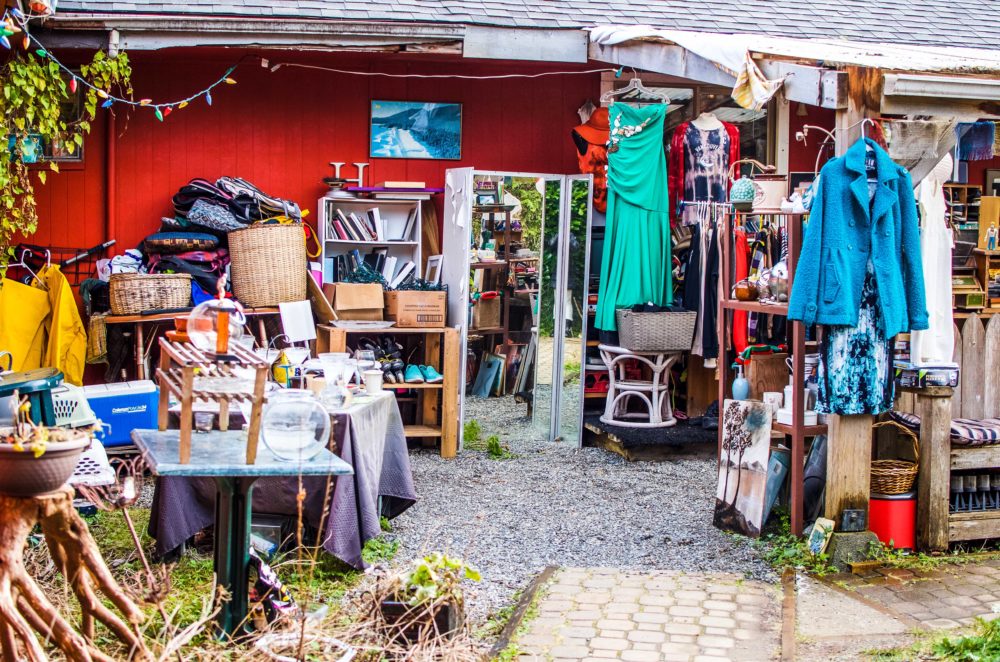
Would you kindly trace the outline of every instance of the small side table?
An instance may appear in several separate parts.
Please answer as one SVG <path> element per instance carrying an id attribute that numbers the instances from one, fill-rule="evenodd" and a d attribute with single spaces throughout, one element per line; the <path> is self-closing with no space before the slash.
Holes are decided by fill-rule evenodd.
<path id="1" fill-rule="evenodd" d="M 611 425 L 640 428 L 658 428 L 676 425 L 669 394 L 669 370 L 674 363 L 681 358 L 684 352 L 633 351 L 625 348 L 601 344 L 598 348 L 609 373 L 609 387 L 605 410 L 600 420 Z M 636 361 L 648 367 L 652 373 L 651 380 L 627 379 L 626 366 L 627 361 Z M 643 401 L 648 411 L 648 417 L 642 413 L 628 412 L 627 405 L 631 397 L 637 397 Z"/>
<path id="2" fill-rule="evenodd" d="M 214 568 L 217 580 L 231 595 L 231 599 L 221 605 L 217 620 L 220 638 L 234 636 L 248 619 L 248 590 L 249 542 L 252 498 L 251 492 L 254 482 L 260 477 L 326 475 L 353 475 L 353 468 L 339 457 L 324 448 L 315 458 L 303 463 L 279 460 L 261 443 L 255 464 L 246 464 L 246 442 L 239 431 L 216 431 L 192 435 L 190 463 L 180 464 L 180 431 L 140 430 L 132 431 L 132 437 L 152 474 L 158 476 L 212 477 L 216 484 Z"/>

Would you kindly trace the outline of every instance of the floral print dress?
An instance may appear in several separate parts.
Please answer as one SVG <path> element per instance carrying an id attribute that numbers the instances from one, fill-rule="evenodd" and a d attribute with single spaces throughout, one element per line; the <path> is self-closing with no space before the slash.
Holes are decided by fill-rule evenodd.
<path id="1" fill-rule="evenodd" d="M 880 414 L 891 409 L 894 397 L 894 386 L 892 366 L 892 339 L 886 337 L 885 325 L 878 302 L 878 290 L 872 262 L 868 260 L 857 325 L 853 326 L 825 326 L 817 375 L 819 388 L 817 412 L 846 415 L 861 414 Z"/>

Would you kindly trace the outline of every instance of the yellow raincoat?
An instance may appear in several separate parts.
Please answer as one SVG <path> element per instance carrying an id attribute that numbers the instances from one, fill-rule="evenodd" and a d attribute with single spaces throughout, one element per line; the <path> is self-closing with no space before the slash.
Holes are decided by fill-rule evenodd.
<path id="1" fill-rule="evenodd" d="M 47 289 L 51 314 L 46 323 L 47 337 L 47 344 L 42 366 L 55 368 L 63 372 L 65 381 L 75 385 L 81 385 L 85 366 L 87 343 L 86 329 L 83 324 L 70 284 L 58 266 L 46 266 L 37 274 Z"/>
<path id="2" fill-rule="evenodd" d="M 6 278 L 0 286 L 0 348 L 11 352 L 14 357 L 13 370 L 23 371 L 41 367 L 53 367 L 63 372 L 65 382 L 81 386 L 85 363 L 87 341 L 85 329 L 68 281 L 57 266 L 47 266 L 38 272 L 38 281 L 32 287 Z"/>
<path id="3" fill-rule="evenodd" d="M 48 295 L 44 290 L 9 279 L 3 279 L 0 283 L 0 350 L 9 351 L 13 356 L 13 371 L 23 371 L 41 367 L 45 350 L 45 322 L 49 315 L 51 309 Z"/>

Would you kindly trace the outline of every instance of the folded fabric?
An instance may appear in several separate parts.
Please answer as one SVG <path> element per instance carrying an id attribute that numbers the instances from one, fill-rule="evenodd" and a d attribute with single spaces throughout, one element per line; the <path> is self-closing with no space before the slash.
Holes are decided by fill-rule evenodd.
<path id="1" fill-rule="evenodd" d="M 959 418 L 951 420 L 950 439 L 953 444 L 967 446 L 980 446 L 995 445 L 1000 443 L 1000 419 L 969 419 Z M 890 415 L 893 420 L 918 433 L 920 429 L 921 419 L 919 415 L 893 411 Z"/>
<path id="2" fill-rule="evenodd" d="M 186 217 L 191 224 L 217 232 L 227 233 L 244 227 L 227 208 L 206 199 L 198 199 L 192 206 Z"/>
<path id="3" fill-rule="evenodd" d="M 995 124 L 990 121 L 981 121 L 972 123 L 959 123 L 958 128 L 959 160 L 990 160 L 993 155 L 993 147 L 996 135 Z"/>
<path id="4" fill-rule="evenodd" d="M 214 249 L 219 243 L 219 239 L 213 235 L 205 233 L 171 232 L 158 232 L 145 238 L 144 247 L 147 253 L 174 254 L 189 251 L 206 251 Z"/>
<path id="5" fill-rule="evenodd" d="M 140 273 L 144 272 L 143 264 L 143 256 L 140 250 L 134 249 L 128 249 L 124 254 L 113 257 L 110 262 L 110 274 L 135 273 Z"/>

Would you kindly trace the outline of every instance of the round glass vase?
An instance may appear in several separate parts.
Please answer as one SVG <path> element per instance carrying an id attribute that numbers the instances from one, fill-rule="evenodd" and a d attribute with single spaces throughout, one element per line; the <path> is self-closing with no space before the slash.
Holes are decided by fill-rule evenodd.
<path id="1" fill-rule="evenodd" d="M 202 351 L 214 354 L 225 354 L 230 353 L 232 347 L 242 339 L 244 332 L 245 317 L 232 300 L 226 299 L 209 299 L 195 307 L 189 315 L 187 326 L 187 332 L 192 344 Z M 228 320 L 228 335 L 223 347 L 219 348 L 219 325 L 223 312 Z"/>
<path id="2" fill-rule="evenodd" d="M 264 444 L 280 461 L 307 461 L 315 457 L 328 443 L 330 431 L 330 416 L 310 390 L 289 388 L 279 390 L 268 396 L 268 401 L 263 410 L 261 426 L 261 438 Z"/>

